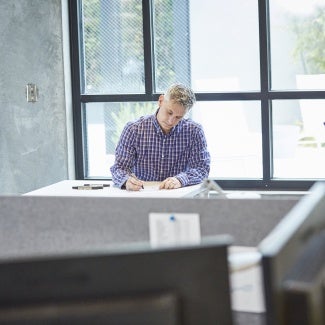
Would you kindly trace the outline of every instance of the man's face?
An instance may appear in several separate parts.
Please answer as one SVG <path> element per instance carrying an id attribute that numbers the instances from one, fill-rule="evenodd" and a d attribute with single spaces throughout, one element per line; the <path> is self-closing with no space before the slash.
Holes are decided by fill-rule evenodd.
<path id="1" fill-rule="evenodd" d="M 164 98 L 164 95 L 160 95 L 158 103 L 159 103 L 159 110 L 157 116 L 157 118 L 158 122 L 164 133 L 169 133 L 172 128 L 177 125 L 187 112 L 187 110 L 180 104 L 176 103 L 172 100 L 168 101 Z"/>

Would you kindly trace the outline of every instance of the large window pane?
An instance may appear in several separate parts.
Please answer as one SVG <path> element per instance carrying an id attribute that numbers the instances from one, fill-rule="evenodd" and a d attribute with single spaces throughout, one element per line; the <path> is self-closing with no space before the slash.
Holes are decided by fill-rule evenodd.
<path id="1" fill-rule="evenodd" d="M 190 85 L 190 57 L 189 18 L 188 0 L 182 0 L 177 1 L 167 0 L 153 0 L 154 27 L 154 61 L 156 86 L 157 92 L 163 92 L 172 83 L 176 81 Z"/>
<path id="2" fill-rule="evenodd" d="M 325 89 L 325 0 L 293 0 L 289 1 L 277 0 L 270 0 L 271 49 L 271 63 L 272 89 Z"/>
<path id="3" fill-rule="evenodd" d="M 273 102 L 273 146 L 274 168 L 274 177 L 279 178 L 325 178 L 325 124 L 325 100 L 278 100 Z"/>
<path id="4" fill-rule="evenodd" d="M 165 90 L 166 86 L 175 81 L 180 81 L 191 85 L 195 91 L 201 92 L 258 90 L 260 86 L 259 71 L 258 18 L 258 0 L 248 1 L 232 0 L 226 1 L 220 0 L 184 1 L 154 0 L 154 18 L 155 66 L 156 84 L 158 92 Z"/>
<path id="5" fill-rule="evenodd" d="M 83 23 L 84 59 L 82 63 L 84 72 L 84 76 L 82 88 L 84 93 L 89 94 L 112 94 L 135 93 L 144 93 L 144 63 L 142 9 L 142 2 L 137 0 L 126 0 L 122 1 L 118 0 L 83 0 Z"/>
<path id="6" fill-rule="evenodd" d="M 210 177 L 223 178 L 262 178 L 262 160 L 261 125 L 260 104 L 256 101 L 215 101 L 211 102 L 200 102 L 195 105 L 192 112 L 192 118 L 203 125 L 205 132 L 211 157 L 211 166 Z"/>

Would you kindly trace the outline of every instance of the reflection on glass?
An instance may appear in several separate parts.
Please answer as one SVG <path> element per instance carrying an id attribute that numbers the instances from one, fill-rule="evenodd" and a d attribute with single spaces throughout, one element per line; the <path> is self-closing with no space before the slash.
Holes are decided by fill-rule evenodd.
<path id="1" fill-rule="evenodd" d="M 144 93 L 144 68 L 142 6 L 142 2 L 135 0 L 122 1 L 118 0 L 103 1 L 99 0 L 82 0 L 83 26 L 82 35 L 84 43 L 84 61 L 82 61 L 85 78 L 84 83 L 83 92 L 87 94 L 103 94 Z"/>
<path id="2" fill-rule="evenodd" d="M 274 176 L 276 178 L 325 178 L 325 116 L 325 100 L 278 100 L 273 102 L 273 144 Z"/>
<path id="3" fill-rule="evenodd" d="M 191 85 L 195 92 L 239 91 L 256 90 L 260 88 L 259 70 L 258 21 L 258 1 L 220 0 L 193 1 L 181 0 L 177 1 L 163 0 L 154 0 L 154 27 L 155 73 L 157 92 L 163 91 L 172 82 L 179 81 Z"/>
<path id="4" fill-rule="evenodd" d="M 256 101 L 239 102 L 230 101 L 198 102 L 192 110 L 192 119 L 202 124 L 205 132 L 211 157 L 211 164 L 210 177 L 221 178 L 262 178 L 262 146 L 260 104 Z"/>
<path id="5" fill-rule="evenodd" d="M 325 43 L 325 0 L 270 0 L 270 19 L 271 41 L 271 49 L 272 89 L 310 89 L 319 90 L 325 89 L 325 57 L 324 53 Z"/>

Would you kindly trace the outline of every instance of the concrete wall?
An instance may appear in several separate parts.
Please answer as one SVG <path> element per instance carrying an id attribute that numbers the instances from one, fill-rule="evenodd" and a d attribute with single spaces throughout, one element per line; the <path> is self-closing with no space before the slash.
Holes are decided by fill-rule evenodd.
<path id="1" fill-rule="evenodd" d="M 67 103 L 72 93 L 66 93 L 69 88 L 64 81 L 69 80 L 69 76 L 64 74 L 64 70 L 69 68 L 69 58 L 63 45 L 69 42 L 64 38 L 68 35 L 67 24 L 67 0 L 0 0 L 0 114 L 1 118 L 0 139 L 0 194 L 19 194 L 69 178 L 71 170 L 71 158 L 72 154 L 69 143 L 71 119 L 71 108 Z M 26 83 L 35 83 L 39 88 L 39 100 L 35 103 L 27 102 L 25 93 Z"/>

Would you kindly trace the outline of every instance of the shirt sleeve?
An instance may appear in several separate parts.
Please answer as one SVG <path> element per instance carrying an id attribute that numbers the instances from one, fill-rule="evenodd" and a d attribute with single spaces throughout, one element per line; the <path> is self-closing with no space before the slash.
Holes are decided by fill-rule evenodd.
<path id="1" fill-rule="evenodd" d="M 188 163 L 186 171 L 180 173 L 176 176 L 180 181 L 183 186 L 188 186 L 198 184 L 202 182 L 206 178 L 209 176 L 210 168 L 210 155 L 207 148 L 207 144 L 204 132 L 201 126 L 196 129 L 198 130 L 195 135 L 192 142 Z"/>
<path id="2" fill-rule="evenodd" d="M 120 188 L 124 185 L 128 178 L 128 172 L 134 164 L 135 158 L 135 151 L 134 147 L 135 135 L 133 125 L 130 121 L 129 123 L 127 123 L 122 132 L 115 151 L 115 161 L 113 165 L 110 169 L 112 176 L 113 184 Z"/>

